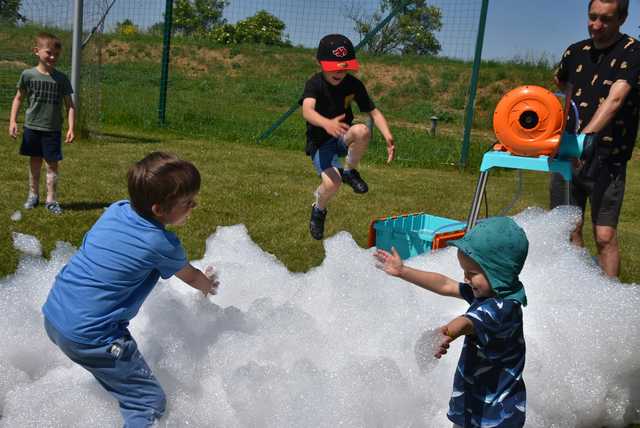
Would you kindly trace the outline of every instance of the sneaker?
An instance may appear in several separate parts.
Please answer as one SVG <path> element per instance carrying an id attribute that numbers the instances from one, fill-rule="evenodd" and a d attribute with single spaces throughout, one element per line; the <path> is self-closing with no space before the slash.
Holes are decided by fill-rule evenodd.
<path id="1" fill-rule="evenodd" d="M 347 170 L 343 172 L 342 177 L 342 181 L 352 187 L 355 193 L 366 193 L 368 190 L 368 186 L 366 182 L 360 177 L 360 175 L 356 169 L 350 169 L 352 170 Z"/>
<path id="2" fill-rule="evenodd" d="M 35 208 L 39 203 L 39 199 L 38 195 L 30 194 L 29 195 L 26 201 L 23 206 L 27 210 Z"/>
<path id="3" fill-rule="evenodd" d="M 324 224 L 327 212 L 327 210 L 321 210 L 317 208 L 314 203 L 312 206 L 310 221 L 309 226 L 310 233 L 313 238 L 320 241 L 323 237 L 324 229 Z"/>
<path id="4" fill-rule="evenodd" d="M 53 214 L 58 215 L 62 214 L 63 210 L 59 204 L 58 202 L 54 201 L 45 204 L 45 208 L 50 212 Z"/>

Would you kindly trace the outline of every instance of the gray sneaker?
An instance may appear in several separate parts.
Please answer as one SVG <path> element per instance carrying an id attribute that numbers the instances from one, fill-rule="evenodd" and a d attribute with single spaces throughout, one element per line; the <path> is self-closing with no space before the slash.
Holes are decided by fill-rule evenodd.
<path id="1" fill-rule="evenodd" d="M 45 204 L 45 208 L 50 212 L 53 214 L 58 215 L 62 214 L 63 210 L 59 204 L 58 202 L 54 201 Z"/>
<path id="2" fill-rule="evenodd" d="M 39 199 L 38 195 L 30 194 L 29 195 L 26 201 L 23 206 L 27 210 L 35 208 L 39 203 Z"/>

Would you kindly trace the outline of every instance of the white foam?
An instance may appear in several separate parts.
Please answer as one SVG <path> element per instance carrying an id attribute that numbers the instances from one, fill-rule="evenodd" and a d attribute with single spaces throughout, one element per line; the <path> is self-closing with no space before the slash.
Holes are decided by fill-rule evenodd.
<path id="1" fill-rule="evenodd" d="M 360 249 L 346 232 L 325 240 L 326 257 L 322 264 L 306 273 L 291 273 L 276 259 L 253 243 L 242 225 L 219 228 L 207 241 L 205 257 L 196 266 L 216 265 L 221 285 L 218 296 L 206 300 L 175 278 L 159 283 L 131 325 L 133 335 L 168 395 L 168 411 L 159 426 L 287 427 L 384 426 L 440 427 L 450 425 L 445 417 L 461 340 L 455 341 L 445 357 L 423 374 L 416 362 L 414 348 L 423 331 L 437 327 L 465 311 L 466 302 L 434 295 L 375 269 L 371 250 Z M 640 360 L 636 353 L 640 346 L 640 287 L 607 279 L 598 270 L 587 253 L 571 246 L 566 239 L 577 215 L 575 211 L 530 209 L 515 217 L 530 238 L 530 253 L 522 275 L 530 303 L 524 311 L 527 358 L 524 376 L 528 391 L 527 426 L 624 426 L 640 416 Z M 61 242 L 46 261 L 34 238 L 21 235 L 14 239 L 15 246 L 26 252 L 15 274 L 0 280 L 0 409 L 0 426 L 82 426 L 109 427 L 121 424 L 117 405 L 84 370 L 70 362 L 45 336 L 40 309 L 56 274 L 74 250 Z M 453 248 L 412 259 L 410 265 L 439 272 L 462 279 Z"/>
<path id="2" fill-rule="evenodd" d="M 36 237 L 16 232 L 12 233 L 14 247 L 19 251 L 25 254 L 33 256 L 42 256 L 42 248 L 40 243 Z"/>

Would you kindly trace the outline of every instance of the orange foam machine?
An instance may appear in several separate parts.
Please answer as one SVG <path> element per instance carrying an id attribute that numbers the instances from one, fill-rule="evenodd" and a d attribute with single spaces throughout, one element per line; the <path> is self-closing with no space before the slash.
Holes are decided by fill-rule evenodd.
<path id="1" fill-rule="evenodd" d="M 499 102 L 496 107 L 493 118 L 494 131 L 502 149 L 515 155 L 528 157 L 543 156 L 553 157 L 557 154 L 566 122 L 566 115 L 560 102 L 554 94 L 546 89 L 538 86 L 522 86 L 508 92 Z"/>
<path id="2" fill-rule="evenodd" d="M 539 86 L 523 86 L 512 90 L 503 96 L 496 107 L 493 120 L 494 131 L 498 141 L 491 151 L 484 154 L 480 169 L 480 174 L 468 219 L 466 223 L 422 213 L 379 218 L 372 222 L 369 229 L 369 245 L 388 250 L 392 247 L 396 248 L 403 259 L 446 246 L 448 241 L 459 239 L 476 224 L 482 199 L 484 194 L 489 170 L 495 167 L 510 168 L 561 173 L 567 180 L 571 180 L 571 171 L 570 162 L 563 158 L 556 158 L 557 154 L 581 153 L 583 137 L 569 136 L 565 133 L 566 115 L 558 98 L 551 92 Z"/>

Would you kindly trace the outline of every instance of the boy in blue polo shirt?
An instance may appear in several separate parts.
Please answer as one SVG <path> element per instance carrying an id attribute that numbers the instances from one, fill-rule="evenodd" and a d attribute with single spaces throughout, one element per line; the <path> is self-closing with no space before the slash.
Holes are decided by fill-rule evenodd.
<path id="1" fill-rule="evenodd" d="M 140 353 L 127 327 L 160 278 L 168 278 L 174 275 L 206 295 L 216 293 L 218 282 L 212 273 L 204 274 L 189 263 L 182 245 L 175 234 L 166 230 L 165 225 L 183 225 L 196 205 L 195 199 L 200 187 L 200 174 L 194 165 L 173 155 L 161 152 L 154 152 L 132 166 L 128 174 L 129 201 L 125 200 L 112 204 L 85 235 L 82 245 L 58 275 L 43 307 L 45 328 L 50 338 L 70 359 L 89 371 L 119 402 L 126 427 L 147 427 L 163 414 L 165 407 L 165 394 Z"/>
<path id="2" fill-rule="evenodd" d="M 316 200 L 312 206 L 309 227 L 311 236 L 318 241 L 324 237 L 324 225 L 329 201 L 337 192 L 343 182 L 351 186 L 355 193 L 366 193 L 369 187 L 362 178 L 356 168 L 367 149 L 372 133 L 365 124 L 352 124 L 354 118 L 351 104 L 355 101 L 360 111 L 369 115 L 387 143 L 388 163 L 393 160 L 395 152 L 394 138 L 389 129 L 386 119 L 370 98 L 363 83 L 348 71 L 358 71 L 359 64 L 355 56 L 355 50 L 349 38 L 339 34 L 330 34 L 321 39 L 317 52 L 317 59 L 322 71 L 315 74 L 305 84 L 304 91 L 299 103 L 302 107 L 302 114 L 307 123 L 307 140 L 305 152 L 310 156 L 316 172 L 321 177 L 321 183 L 315 192 Z M 346 155 L 346 162 L 343 170 L 338 158 Z"/>
<path id="3" fill-rule="evenodd" d="M 526 259 L 528 251 L 528 240 L 523 230 L 509 217 L 493 217 L 480 222 L 461 239 L 449 243 L 458 248 L 457 256 L 464 273 L 465 283 L 460 283 L 446 276 L 433 272 L 425 272 L 404 266 L 397 252 L 392 248 L 392 254 L 379 249 L 374 256 L 381 262 L 378 266 L 390 275 L 399 277 L 437 294 L 465 299 L 471 305 L 464 315 L 459 316 L 440 328 L 440 339 L 439 348 L 434 357 L 439 358 L 446 353 L 450 343 L 460 336 L 466 336 L 457 367 L 447 416 L 456 426 L 468 428 L 475 427 L 522 427 L 525 421 L 526 391 L 522 375 L 525 362 L 525 343 L 523 333 L 522 306 L 526 306 L 527 300 L 523 285 L 518 278 Z"/>

